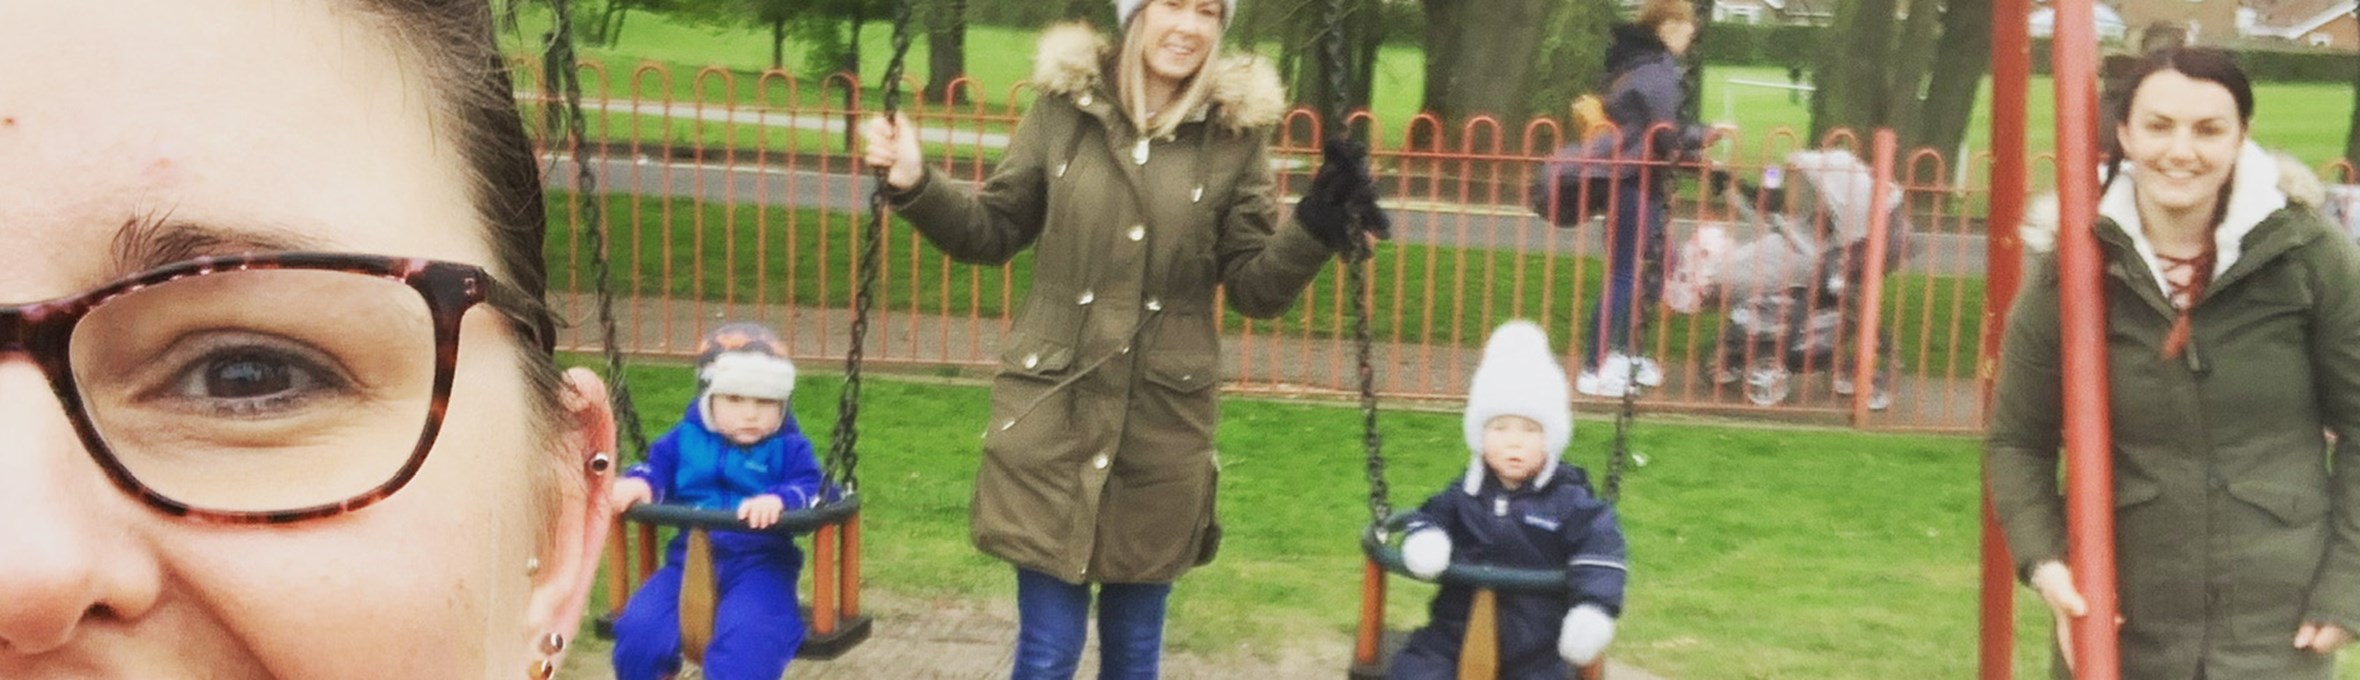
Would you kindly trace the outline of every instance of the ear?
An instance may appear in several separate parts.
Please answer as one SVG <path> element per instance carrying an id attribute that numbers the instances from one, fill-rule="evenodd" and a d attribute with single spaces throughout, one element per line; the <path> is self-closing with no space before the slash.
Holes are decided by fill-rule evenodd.
<path id="1" fill-rule="evenodd" d="M 580 484 L 567 480 L 557 485 L 560 497 L 547 506 L 553 512 L 541 551 L 528 611 L 528 659 L 550 655 L 541 642 L 552 632 L 570 637 L 578 628 L 589 602 L 589 589 L 597 574 L 601 556 L 615 517 L 608 507 L 607 496 L 621 457 L 616 450 L 616 419 L 603 381 L 588 369 L 574 368 L 565 373 L 559 397 L 565 411 L 560 445 L 554 454 L 562 457 L 560 474 L 583 476 Z M 594 456 L 606 456 L 604 469 L 592 469 Z"/>

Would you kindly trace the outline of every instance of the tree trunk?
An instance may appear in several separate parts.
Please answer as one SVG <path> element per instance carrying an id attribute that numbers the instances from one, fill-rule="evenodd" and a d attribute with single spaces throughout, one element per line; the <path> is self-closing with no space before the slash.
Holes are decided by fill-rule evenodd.
<path id="1" fill-rule="evenodd" d="M 2354 66 L 2354 105 L 2344 153 L 2344 159 L 2360 168 L 2360 58 L 2350 61 Z M 2336 180 L 2345 183 L 2360 183 L 2360 176 L 2347 176 Z"/>
<path id="2" fill-rule="evenodd" d="M 1951 160 L 1953 172 L 1965 164 L 1968 157 L 1957 153 L 1961 149 L 1982 78 L 1988 72 L 1991 56 L 1991 0 L 1949 0 L 1943 16 L 1940 42 L 1932 52 L 1943 57 L 1935 62 L 1917 125 L 1916 143 L 1933 149 Z"/>
<path id="3" fill-rule="evenodd" d="M 1919 141 L 1914 138 L 1919 107 L 1919 85 L 1932 65 L 1934 52 L 1913 47 L 1933 44 L 1942 11 L 1942 0 L 1909 0 L 1909 14 L 1907 20 L 1900 27 L 1899 40 L 1893 43 L 1894 48 L 1883 62 L 1888 64 L 1883 83 L 1883 117 L 1873 122 L 1874 127 L 1895 129 L 1903 148 L 1911 148 Z"/>
<path id="4" fill-rule="evenodd" d="M 1468 120 L 1477 115 L 1491 115 L 1500 119 L 1505 130 L 1518 130 L 1530 112 L 1529 101 L 1530 79 L 1550 0 L 1423 0 L 1427 21 L 1424 109 L 1454 123 Z M 1413 139 L 1412 145 L 1430 141 Z"/>
<path id="5" fill-rule="evenodd" d="M 772 19 L 770 27 L 771 41 L 770 68 L 783 70 L 783 45 L 785 41 L 786 27 L 786 22 L 783 15 Z"/>
<path id="6" fill-rule="evenodd" d="M 960 105 L 966 103 L 968 93 L 963 89 L 952 92 L 952 84 L 965 73 L 965 41 L 967 25 L 967 0 L 935 0 L 929 5 L 928 20 L 929 77 L 925 90 L 927 99 L 932 102 Z"/>
<path id="7" fill-rule="evenodd" d="M 1827 35 L 1840 36 L 1822 48 L 1816 94 L 1812 107 L 1812 143 L 1816 144 L 1831 131 L 1848 128 L 1865 140 L 1870 129 L 1884 119 L 1885 97 L 1880 84 L 1887 82 L 1882 70 L 1887 67 L 1893 37 L 1896 0 L 1857 0 L 1840 5 L 1833 25 Z"/>

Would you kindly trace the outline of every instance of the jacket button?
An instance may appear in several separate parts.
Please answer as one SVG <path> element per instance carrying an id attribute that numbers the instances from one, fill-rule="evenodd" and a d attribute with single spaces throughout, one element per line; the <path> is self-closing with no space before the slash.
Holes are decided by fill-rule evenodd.
<path id="1" fill-rule="evenodd" d="M 1094 291 L 1086 290 L 1081 293 L 1077 299 L 1077 304 L 1082 305 L 1089 305 L 1095 300 Z"/>
<path id="2" fill-rule="evenodd" d="M 1091 94 L 1085 93 L 1078 97 L 1077 102 L 1078 106 L 1086 107 L 1091 106 L 1094 100 Z"/>
<path id="3" fill-rule="evenodd" d="M 1142 241 L 1146 233 L 1144 225 L 1133 225 L 1127 232 L 1127 238 L 1131 241 L 1135 242 Z"/>
<path id="4" fill-rule="evenodd" d="M 1160 302 L 1160 299 L 1155 298 L 1151 298 L 1145 302 L 1145 308 L 1150 311 L 1161 311 L 1163 307 Z"/>
<path id="5" fill-rule="evenodd" d="M 1092 467 L 1096 469 L 1104 469 L 1108 467 L 1109 463 L 1108 456 L 1101 454 L 1096 456 L 1092 460 Z"/>
<path id="6" fill-rule="evenodd" d="M 1023 361 L 1024 367 L 1028 369 L 1035 368 L 1039 361 L 1039 356 L 1037 353 L 1027 354 Z"/>

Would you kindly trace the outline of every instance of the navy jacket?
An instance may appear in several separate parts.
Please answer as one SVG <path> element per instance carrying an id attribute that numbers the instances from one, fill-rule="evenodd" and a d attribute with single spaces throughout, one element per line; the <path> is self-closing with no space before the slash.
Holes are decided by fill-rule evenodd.
<path id="1" fill-rule="evenodd" d="M 1562 463 L 1546 486 L 1507 490 L 1489 475 L 1476 495 L 1465 494 L 1457 480 L 1418 509 L 1407 530 L 1435 527 L 1447 531 L 1453 544 L 1452 562 L 1493 566 L 1568 570 L 1569 594 L 1499 593 L 1501 678 L 1563 677 L 1569 670 L 1555 649 L 1565 614 L 1574 606 L 1591 603 L 1618 617 L 1622 609 L 1627 570 L 1625 541 L 1613 508 L 1593 493 L 1582 469 Z M 1431 623 L 1413 634 L 1407 646 L 1454 659 L 1463 640 L 1474 589 L 1445 584 L 1430 605 Z"/>

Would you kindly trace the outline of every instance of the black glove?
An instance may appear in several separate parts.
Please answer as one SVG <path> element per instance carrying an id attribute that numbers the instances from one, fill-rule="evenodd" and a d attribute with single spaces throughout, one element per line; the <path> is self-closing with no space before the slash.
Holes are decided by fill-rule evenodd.
<path id="1" fill-rule="evenodd" d="M 1357 141 L 1347 138 L 1336 138 L 1323 145 L 1323 164 L 1312 179 L 1295 211 L 1296 220 L 1321 243 L 1338 252 L 1350 253 L 1356 257 L 1367 255 L 1367 245 L 1350 234 L 1352 220 L 1357 217 L 1361 229 L 1381 239 L 1390 239 L 1390 219 L 1378 206 L 1375 184 L 1367 168 L 1367 148 Z"/>

